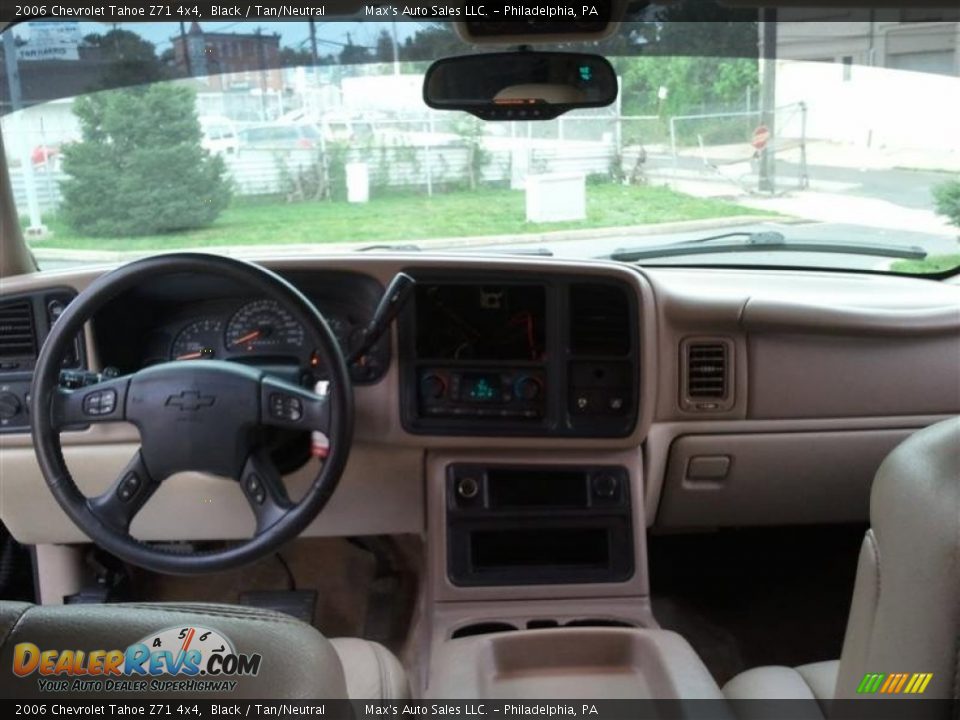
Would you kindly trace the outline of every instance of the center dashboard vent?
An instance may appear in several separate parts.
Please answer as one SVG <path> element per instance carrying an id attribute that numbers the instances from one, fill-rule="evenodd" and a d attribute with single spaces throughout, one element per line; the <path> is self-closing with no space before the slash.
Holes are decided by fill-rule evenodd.
<path id="1" fill-rule="evenodd" d="M 0 304 L 0 357 L 5 359 L 18 358 L 35 358 L 37 349 L 36 334 L 32 304 L 29 300 L 19 300 Z"/>
<path id="2" fill-rule="evenodd" d="M 629 302 L 624 290 L 615 286 L 599 284 L 573 284 L 570 293 L 570 349 L 572 354 L 582 356 L 622 357 L 630 352 L 631 339 Z"/>
<path id="3" fill-rule="evenodd" d="M 733 348 L 730 341 L 718 338 L 686 339 L 682 346 L 681 387 L 681 406 L 684 410 L 700 412 L 705 411 L 721 411 L 730 409 L 733 404 L 732 382 Z"/>

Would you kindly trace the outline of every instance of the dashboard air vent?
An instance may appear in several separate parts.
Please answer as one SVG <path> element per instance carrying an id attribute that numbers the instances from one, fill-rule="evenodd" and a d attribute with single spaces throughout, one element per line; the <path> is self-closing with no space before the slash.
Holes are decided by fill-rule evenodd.
<path id="1" fill-rule="evenodd" d="M 630 351 L 630 311 L 627 296 L 622 289 L 611 285 L 593 284 L 576 284 L 571 286 L 570 303 L 570 333 L 571 353 L 580 356 L 626 356 Z"/>
<path id="2" fill-rule="evenodd" d="M 0 304 L 0 357 L 7 358 L 36 358 L 36 336 L 32 306 L 30 300 L 20 300 Z"/>
<path id="3" fill-rule="evenodd" d="M 683 348 L 681 403 L 685 410 L 702 411 L 728 410 L 732 405 L 732 347 L 730 342 L 722 339 L 692 339 L 684 341 Z"/>

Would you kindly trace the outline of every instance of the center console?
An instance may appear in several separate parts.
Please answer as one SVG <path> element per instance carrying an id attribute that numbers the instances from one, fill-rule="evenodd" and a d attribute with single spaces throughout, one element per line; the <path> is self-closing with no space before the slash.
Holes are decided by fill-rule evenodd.
<path id="1" fill-rule="evenodd" d="M 416 664 L 422 674 L 413 678 L 422 697 L 483 700 L 580 699 L 722 699 L 721 690 L 690 644 L 678 634 L 659 628 L 651 611 L 644 528 L 642 451 L 638 448 L 554 451 L 549 454 L 505 449 L 495 453 L 481 448 L 432 450 L 427 453 L 428 535 L 438 541 L 427 545 L 429 602 L 424 617 L 429 629 L 428 641 L 417 647 L 423 654 Z"/>
<path id="2" fill-rule="evenodd" d="M 631 436 L 641 415 L 640 293 L 623 278 L 603 276 L 480 274 L 465 278 L 407 269 L 418 280 L 415 296 L 402 315 L 399 336 L 402 424 L 409 433 L 454 436 L 426 453 L 428 564 L 424 618 L 429 640 L 419 645 L 421 677 L 413 679 L 427 698 L 720 698 L 720 690 L 692 648 L 679 635 L 659 629 L 651 611 L 646 550 L 642 448 L 603 441 Z M 521 437 L 571 438 L 569 450 L 522 449 Z M 470 440 L 477 435 L 511 439 L 496 449 Z"/>
<path id="3" fill-rule="evenodd" d="M 719 687 L 691 646 L 677 633 L 656 629 L 564 628 L 510 633 L 498 633 L 449 641 L 438 648 L 426 695 L 433 698 L 494 699 L 661 699 L 723 699 Z"/>

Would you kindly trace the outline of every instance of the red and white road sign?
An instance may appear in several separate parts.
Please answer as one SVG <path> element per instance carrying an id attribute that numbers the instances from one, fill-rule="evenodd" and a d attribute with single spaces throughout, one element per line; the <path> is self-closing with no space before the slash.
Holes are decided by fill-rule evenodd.
<path id="1" fill-rule="evenodd" d="M 766 146 L 771 136 L 769 128 L 764 125 L 759 125 L 753 132 L 751 142 L 752 147 L 757 150 L 763 150 Z"/>

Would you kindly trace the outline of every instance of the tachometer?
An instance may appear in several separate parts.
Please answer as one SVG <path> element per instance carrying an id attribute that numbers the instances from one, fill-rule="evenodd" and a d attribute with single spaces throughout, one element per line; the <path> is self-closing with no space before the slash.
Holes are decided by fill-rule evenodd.
<path id="1" fill-rule="evenodd" d="M 230 320 L 226 329 L 225 339 L 227 347 L 230 351 L 261 352 L 272 352 L 295 351 L 302 347 L 304 342 L 304 329 L 287 310 L 275 301 L 266 299 L 251 302 L 241 307 Z"/>
<path id="2" fill-rule="evenodd" d="M 210 359 L 216 357 L 216 350 L 220 345 L 220 339 L 222 331 L 222 321 L 217 319 L 202 319 L 190 323 L 179 332 L 171 345 L 170 358 L 174 360 Z"/>

